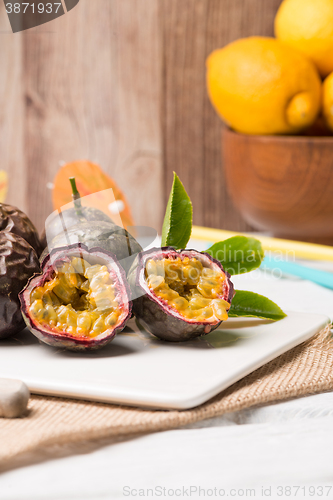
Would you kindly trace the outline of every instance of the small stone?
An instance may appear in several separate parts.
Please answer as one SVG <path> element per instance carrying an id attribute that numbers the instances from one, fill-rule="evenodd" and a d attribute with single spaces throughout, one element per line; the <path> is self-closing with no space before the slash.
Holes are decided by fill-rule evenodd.
<path id="1" fill-rule="evenodd" d="M 29 390 L 25 383 L 19 380 L 9 379 L 0 378 L 0 417 L 7 418 L 12 418 L 21 417 L 25 413 L 30 395 Z"/>

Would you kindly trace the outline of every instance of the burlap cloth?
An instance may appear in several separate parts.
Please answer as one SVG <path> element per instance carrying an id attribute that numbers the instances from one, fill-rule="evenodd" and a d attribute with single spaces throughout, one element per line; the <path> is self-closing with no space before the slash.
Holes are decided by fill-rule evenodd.
<path id="1" fill-rule="evenodd" d="M 205 419 L 257 405 L 332 390 L 333 386 L 333 347 L 329 325 L 310 340 L 296 347 L 253 372 L 206 403 L 193 409 L 180 411 L 161 411 L 146 410 L 128 407 L 49 397 L 32 396 L 27 416 L 19 419 L 0 419 L 0 470 L 5 470 L 34 460 L 34 453 L 46 453 L 50 449 L 55 450 L 62 445 L 97 442 L 101 445 L 112 438 L 122 438 L 180 427 Z"/>

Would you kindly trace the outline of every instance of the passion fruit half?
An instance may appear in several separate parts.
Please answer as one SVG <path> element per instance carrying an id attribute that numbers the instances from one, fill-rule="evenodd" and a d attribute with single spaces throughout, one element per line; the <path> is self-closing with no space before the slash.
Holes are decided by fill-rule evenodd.
<path id="1" fill-rule="evenodd" d="M 131 315 L 132 306 L 129 289 L 124 272 L 114 255 L 99 248 L 89 249 L 81 243 L 56 249 L 42 262 L 42 274 L 34 276 L 20 294 L 20 298 L 23 316 L 28 327 L 33 334 L 42 341 L 50 345 L 75 350 L 97 349 L 107 344 L 115 337 L 116 333 L 122 330 Z"/>
<path id="2" fill-rule="evenodd" d="M 128 274 L 128 279 L 132 289 L 133 303 L 133 312 L 144 328 L 157 337 L 170 341 L 184 341 L 207 334 L 216 328 L 228 318 L 228 312 L 234 292 L 230 277 L 219 262 L 206 253 L 201 253 L 195 250 L 183 250 L 177 251 L 170 247 L 154 248 L 138 254 Z"/>

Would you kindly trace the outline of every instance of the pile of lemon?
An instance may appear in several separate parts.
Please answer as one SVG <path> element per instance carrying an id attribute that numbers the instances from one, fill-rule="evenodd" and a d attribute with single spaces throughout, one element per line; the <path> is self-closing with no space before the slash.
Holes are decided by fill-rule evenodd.
<path id="1" fill-rule="evenodd" d="M 333 132 L 333 0 L 283 0 L 275 19 L 275 38 L 255 37 L 240 39 L 210 54 L 207 60 L 207 78 L 208 92 L 212 103 L 222 118 L 230 127 L 239 132 L 249 134 L 286 134 L 299 133 L 314 124 L 320 115 L 325 122 L 326 127 Z"/>

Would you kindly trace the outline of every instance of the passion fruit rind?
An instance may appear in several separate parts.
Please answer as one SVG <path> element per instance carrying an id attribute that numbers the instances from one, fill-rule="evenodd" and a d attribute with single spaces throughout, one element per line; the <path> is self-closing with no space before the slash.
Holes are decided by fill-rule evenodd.
<path id="1" fill-rule="evenodd" d="M 100 248 L 115 255 L 120 265 L 128 272 L 136 256 L 143 249 L 137 241 L 128 231 L 112 222 L 100 221 L 93 222 L 83 222 L 69 227 L 66 232 L 59 233 L 51 242 L 49 246 L 53 249 L 64 247 L 68 244 L 70 245 L 74 244 L 81 243 L 89 249 L 96 247 Z M 45 250 L 40 258 L 42 263 L 49 251 Z"/>
<path id="2" fill-rule="evenodd" d="M 144 328 L 152 334 L 164 340 L 179 342 L 189 340 L 207 334 L 219 327 L 223 320 L 227 319 L 227 315 L 234 293 L 234 288 L 229 275 L 223 268 L 220 262 L 213 258 L 207 253 L 194 250 L 176 250 L 171 247 L 164 247 L 150 249 L 138 254 L 128 274 L 128 279 L 132 290 L 133 312 Z M 149 278 L 147 266 L 153 268 L 157 262 L 159 268 L 157 277 Z M 161 261 L 168 264 L 171 272 L 166 272 L 164 283 L 161 268 Z M 191 266 L 198 270 L 197 277 L 187 278 Z M 178 272 L 178 278 L 173 281 L 171 274 L 174 269 Z M 181 305 L 178 311 L 173 305 L 177 302 Z M 183 265 L 182 274 L 176 268 Z M 151 286 L 154 280 L 158 283 L 155 288 Z M 197 286 L 203 291 L 206 294 L 202 296 Z M 196 304 L 200 304 L 197 309 L 191 310 Z M 171 302 L 164 298 L 171 296 Z M 202 287 L 207 286 L 207 294 Z M 177 289 L 179 293 L 179 299 L 175 293 Z M 215 316 L 216 308 L 219 317 Z M 175 261 L 175 267 L 171 264 Z M 208 276 L 212 276 L 212 282 Z"/>
<path id="3" fill-rule="evenodd" d="M 0 203 L 0 231 L 6 231 L 10 233 L 16 234 L 24 239 L 33 247 L 39 257 L 43 249 L 41 244 L 37 230 L 31 221 L 26 214 L 17 208 L 8 204 Z"/>
<path id="4" fill-rule="evenodd" d="M 55 249 L 43 260 L 42 273 L 32 277 L 19 295 L 23 317 L 30 331 L 41 341 L 52 346 L 78 351 L 99 349 L 112 341 L 118 332 L 122 331 L 131 315 L 132 311 L 132 305 L 129 288 L 124 270 L 119 264 L 115 255 L 98 247 L 90 249 L 81 243 Z M 81 289 L 77 291 L 80 304 L 89 304 L 85 297 L 94 296 L 95 308 L 92 312 L 83 305 L 83 309 L 73 302 L 73 308 L 70 294 L 68 300 L 60 285 L 52 286 L 56 279 L 64 276 L 64 268 L 70 269 L 74 261 L 76 266 L 75 271 L 77 278 L 72 278 L 73 274 L 69 269 L 66 280 L 76 279 L 76 284 L 71 287 L 79 288 L 77 281 L 81 281 Z M 40 317 L 36 314 L 34 305 L 38 302 L 31 293 L 37 290 L 37 295 L 40 290 L 45 290 L 41 300 L 46 307 L 51 292 L 54 301 L 53 305 L 58 317 L 52 322 L 44 319 L 43 312 Z M 60 319 L 60 308 L 81 317 L 85 314 L 92 315 L 96 320 L 89 331 L 82 333 L 81 324 L 75 323 L 73 327 Z M 115 313 L 111 303 L 102 305 L 103 295 L 98 300 L 98 293 L 103 292 L 102 287 L 107 288 L 112 288 L 113 294 L 112 298 L 115 302 L 117 307 Z M 95 328 L 97 321 L 103 321 L 111 317 L 109 323 L 100 330 Z M 87 273 L 88 279 L 82 284 L 83 273 Z M 100 270 L 89 276 L 89 272 L 95 268 Z M 82 262 L 83 269 L 77 268 L 78 262 Z M 87 290 L 86 296 L 82 290 Z M 94 277 L 96 282 L 93 287 Z"/>
<path id="5" fill-rule="evenodd" d="M 5 231 L 0 231 L 0 257 L 1 261 L 0 274 L 0 340 L 16 334 L 25 328 L 25 323 L 22 317 L 19 298 L 19 293 L 25 286 L 31 276 L 40 272 L 40 268 L 38 258 L 36 253 L 32 246 L 24 239 L 16 234 Z"/>
<path id="6" fill-rule="evenodd" d="M 43 233 L 40 239 L 44 245 L 43 248 L 46 248 L 47 244 L 47 239 L 50 243 L 55 237 L 64 232 L 64 225 L 66 230 L 75 225 L 88 222 L 98 222 L 102 221 L 114 224 L 110 217 L 102 211 L 95 208 L 83 206 L 78 210 L 74 207 L 61 211 L 61 216 L 57 211 L 50 215 L 47 219 L 45 224 L 46 228 Z"/>

